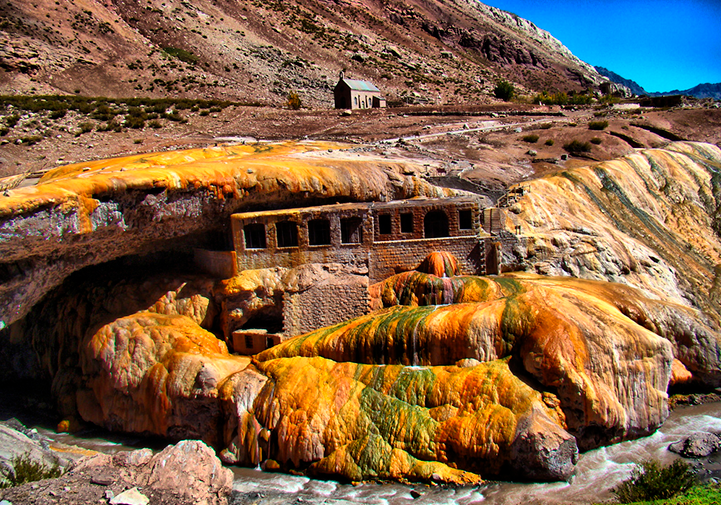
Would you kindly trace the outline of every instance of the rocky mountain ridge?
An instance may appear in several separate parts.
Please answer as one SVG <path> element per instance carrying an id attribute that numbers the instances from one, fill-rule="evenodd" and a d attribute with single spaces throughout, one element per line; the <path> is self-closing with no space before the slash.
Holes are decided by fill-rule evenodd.
<path id="1" fill-rule="evenodd" d="M 654 96 L 681 95 L 688 96 L 700 99 L 709 98 L 716 100 L 721 100 L 721 83 L 704 83 L 685 90 L 680 90 L 676 89 L 664 92 L 648 92 L 636 82 L 630 79 L 627 79 L 612 71 L 603 67 L 595 66 L 595 70 L 603 76 L 608 78 L 612 82 L 626 86 L 635 94 L 640 96 L 643 95 Z"/>
<path id="2" fill-rule="evenodd" d="M 249 3 L 211 2 L 112 0 L 83 2 L 38 0 L 31 5 L 11 0 L 0 2 L 0 39 L 1 93 L 39 94 L 72 93 L 100 96 L 183 96 L 199 98 L 222 98 L 255 103 L 283 104 L 289 91 L 297 91 L 305 104 L 331 106 L 331 90 L 339 73 L 376 82 L 391 101 L 438 103 L 478 102 L 487 97 L 499 79 L 505 78 L 528 90 L 577 91 L 593 89 L 604 80 L 593 68 L 579 60 L 556 39 L 527 20 L 472 0 L 414 0 L 398 4 L 387 0 L 279 2 L 257 0 Z"/>

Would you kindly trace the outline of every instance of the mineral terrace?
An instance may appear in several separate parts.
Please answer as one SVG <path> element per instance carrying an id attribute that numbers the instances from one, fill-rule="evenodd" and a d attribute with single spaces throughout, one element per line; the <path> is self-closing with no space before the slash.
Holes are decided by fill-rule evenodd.
<path id="1" fill-rule="evenodd" d="M 668 388 L 684 384 L 721 386 L 721 279 L 721 149 L 711 144 L 679 142 L 517 183 L 499 200 L 435 186 L 420 177 L 423 162 L 377 155 L 349 145 L 318 141 L 227 145 L 79 163 L 51 170 L 36 185 L 8 191 L 0 200 L 0 307 L 3 378 L 46 380 L 69 430 L 87 421 L 117 431 L 163 436 L 169 440 L 199 438 L 216 449 L 223 462 L 351 480 L 392 479 L 468 484 L 487 478 L 562 480 L 572 475 L 579 451 L 650 434 L 668 417 Z"/>

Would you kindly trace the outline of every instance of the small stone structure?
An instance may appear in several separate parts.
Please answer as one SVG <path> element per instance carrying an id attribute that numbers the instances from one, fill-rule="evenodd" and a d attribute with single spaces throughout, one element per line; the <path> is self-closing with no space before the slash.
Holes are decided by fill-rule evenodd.
<path id="1" fill-rule="evenodd" d="M 499 234 L 504 228 L 505 212 L 499 208 L 482 209 L 478 199 L 470 196 L 445 199 L 420 198 L 387 202 L 351 203 L 233 214 L 231 221 L 237 272 L 275 267 L 295 269 L 300 277 L 304 276 L 308 266 L 316 265 L 332 273 L 311 283 L 301 283 L 295 288 L 288 288 L 274 310 L 275 329 L 246 327 L 254 324 L 245 324 L 233 331 L 232 346 L 236 351 L 252 355 L 287 338 L 362 315 L 369 311 L 369 286 L 400 272 L 415 269 L 431 251 L 451 252 L 458 260 L 460 275 L 500 274 L 503 260 L 503 249 L 509 247 L 513 234 L 501 238 Z"/>
<path id="2" fill-rule="evenodd" d="M 341 71 L 340 79 L 334 89 L 335 109 L 355 109 L 382 108 L 386 107 L 386 99 L 382 96 L 380 91 L 375 85 L 370 82 L 361 80 L 346 79 Z"/>

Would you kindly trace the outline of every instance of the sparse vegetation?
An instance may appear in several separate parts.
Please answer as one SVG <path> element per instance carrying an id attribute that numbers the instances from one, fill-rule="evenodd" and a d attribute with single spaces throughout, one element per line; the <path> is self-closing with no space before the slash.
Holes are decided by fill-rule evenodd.
<path id="1" fill-rule="evenodd" d="M 595 137 L 591 139 L 590 142 L 595 145 L 599 145 L 602 143 L 602 139 L 597 137 Z"/>
<path id="2" fill-rule="evenodd" d="M 191 65 L 195 65 L 199 60 L 198 56 L 189 51 L 180 48 L 170 47 L 164 47 L 163 49 L 165 53 L 182 61 Z"/>
<path id="3" fill-rule="evenodd" d="M 572 154 L 578 154 L 592 151 L 591 150 L 591 144 L 588 142 L 582 142 L 575 139 L 569 143 L 568 143 L 563 146 L 564 150 Z"/>
<path id="4" fill-rule="evenodd" d="M 19 456 L 12 457 L 11 464 L 12 468 L 0 468 L 0 488 L 12 487 L 27 483 L 50 478 L 58 478 L 62 473 L 62 469 L 56 464 L 49 467 L 43 463 L 31 459 L 29 452 Z"/>
<path id="5" fill-rule="evenodd" d="M 604 130 L 609 125 L 608 121 L 604 120 L 599 120 L 601 121 L 592 121 L 588 123 L 588 127 L 590 130 L 594 130 L 599 131 Z"/>
<path id="6" fill-rule="evenodd" d="M 94 127 L 95 127 L 94 123 L 90 122 L 82 122 L 78 124 L 80 131 L 76 136 L 93 131 Z"/>
<path id="7" fill-rule="evenodd" d="M 522 140 L 525 142 L 530 143 L 534 143 L 538 141 L 539 137 L 539 135 L 535 134 L 527 134 L 529 135 L 525 135 Z"/>
<path id="8" fill-rule="evenodd" d="M 588 94 L 572 94 L 570 95 L 564 92 L 557 92 L 551 93 L 545 91 L 533 96 L 532 103 L 547 105 L 586 105 L 592 103 L 593 97 Z"/>
<path id="9" fill-rule="evenodd" d="M 657 461 L 647 461 L 637 466 L 632 477 L 616 487 L 613 491 L 620 503 L 631 503 L 645 501 L 659 500 L 671 498 L 682 492 L 687 490 L 697 483 L 697 478 L 690 466 L 680 459 L 675 461 L 670 466 L 662 467 Z"/>
<path id="10" fill-rule="evenodd" d="M 290 108 L 294 110 L 298 110 L 300 109 L 302 105 L 301 100 L 297 93 L 291 91 L 288 95 L 286 105 Z"/>
<path id="11" fill-rule="evenodd" d="M 545 145 L 548 146 L 553 146 L 554 144 L 554 139 L 548 139 L 545 141 Z"/>
<path id="12" fill-rule="evenodd" d="M 513 85 L 505 80 L 500 80 L 497 84 L 494 90 L 494 96 L 499 99 L 506 101 L 510 101 L 515 94 L 515 89 Z"/>

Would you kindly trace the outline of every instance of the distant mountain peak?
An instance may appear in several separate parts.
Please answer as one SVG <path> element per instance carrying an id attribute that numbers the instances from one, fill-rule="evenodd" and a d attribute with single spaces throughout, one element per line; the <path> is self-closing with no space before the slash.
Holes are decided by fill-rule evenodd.
<path id="1" fill-rule="evenodd" d="M 614 83 L 621 84 L 627 87 L 636 95 L 643 95 L 648 94 L 644 89 L 644 88 L 634 81 L 623 77 L 608 69 L 598 66 L 594 66 L 595 70 L 601 75 L 606 77 Z"/>

